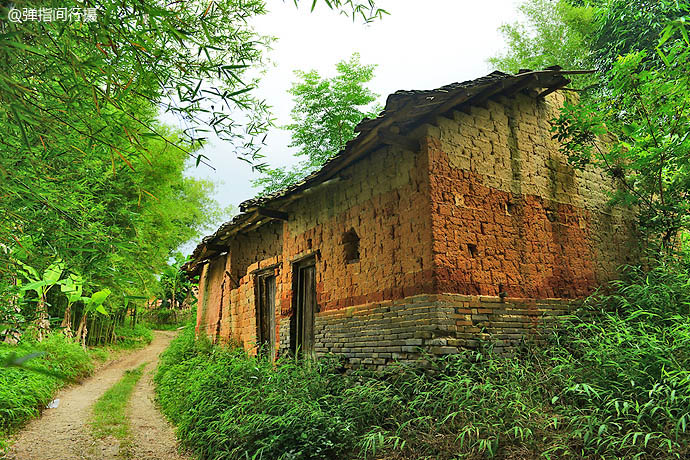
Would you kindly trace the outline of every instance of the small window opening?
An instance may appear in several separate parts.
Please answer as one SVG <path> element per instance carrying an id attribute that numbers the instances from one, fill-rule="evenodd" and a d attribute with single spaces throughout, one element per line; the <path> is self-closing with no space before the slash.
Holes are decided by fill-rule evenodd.
<path id="1" fill-rule="evenodd" d="M 558 221 L 558 216 L 556 212 L 552 209 L 548 208 L 546 210 L 546 216 L 549 221 L 553 223 L 554 222 Z"/>
<path id="2" fill-rule="evenodd" d="M 515 204 L 512 202 L 508 201 L 506 204 L 506 212 L 508 215 L 512 215 L 514 212 L 515 208 Z"/>
<path id="3" fill-rule="evenodd" d="M 312 249 L 312 239 L 310 238 L 308 239 L 307 240 L 307 249 L 310 250 Z"/>
<path id="4" fill-rule="evenodd" d="M 351 263 L 359 261 L 360 257 L 359 249 L 359 245 L 360 239 L 357 234 L 355 230 L 352 228 L 343 234 L 342 241 L 344 247 L 345 259 L 345 263 Z"/>
<path id="5" fill-rule="evenodd" d="M 467 244 L 467 247 L 470 254 L 472 258 L 476 258 L 478 254 L 477 246 L 474 244 Z"/>

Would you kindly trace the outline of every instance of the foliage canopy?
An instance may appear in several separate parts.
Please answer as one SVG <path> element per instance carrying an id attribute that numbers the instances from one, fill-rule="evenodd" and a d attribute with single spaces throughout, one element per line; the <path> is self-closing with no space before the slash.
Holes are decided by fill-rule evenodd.
<path id="1" fill-rule="evenodd" d="M 289 146 L 298 148 L 297 156 L 306 158 L 293 167 L 268 168 L 263 172 L 263 176 L 253 181 L 254 186 L 263 188 L 262 194 L 269 194 L 295 183 L 319 168 L 329 159 L 341 151 L 347 142 L 356 136 L 354 129 L 364 117 L 374 118 L 381 109 L 378 105 L 371 106 L 378 96 L 367 87 L 374 75 L 375 65 L 361 65 L 359 53 L 354 53 L 348 61 L 340 61 L 336 66 L 337 75 L 330 78 L 323 77 L 315 70 L 294 72 L 299 80 L 292 85 L 290 92 L 293 96 L 294 105 L 291 114 L 293 122 L 283 127 L 292 132 L 292 141 Z"/>

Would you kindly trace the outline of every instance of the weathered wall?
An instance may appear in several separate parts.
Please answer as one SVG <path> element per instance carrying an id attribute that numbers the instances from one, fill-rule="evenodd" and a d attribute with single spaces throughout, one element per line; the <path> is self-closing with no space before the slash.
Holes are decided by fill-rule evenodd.
<path id="1" fill-rule="evenodd" d="M 281 255 L 283 247 L 282 240 L 283 235 L 282 222 L 275 221 L 264 225 L 248 233 L 241 233 L 233 237 L 230 243 L 230 252 L 232 255 L 232 267 L 230 271 L 234 280 L 238 280 L 246 275 L 250 265 L 260 261 Z"/>
<path id="2" fill-rule="evenodd" d="M 465 348 L 476 348 L 480 340 L 491 341 L 497 353 L 509 352 L 524 339 L 540 340 L 540 335 L 544 330 L 543 326 L 569 310 L 569 302 L 555 299 L 547 300 L 509 298 L 502 300 L 498 297 L 460 295 L 456 294 L 423 294 L 393 301 L 375 302 L 322 313 L 316 318 L 315 327 L 316 345 L 315 350 L 318 355 L 333 353 L 345 357 L 350 366 L 378 367 L 393 361 L 417 360 L 424 353 L 441 354 L 454 354 Z M 281 325 L 281 350 L 288 350 L 289 344 L 287 339 L 288 323 L 285 319 Z"/>
<path id="3" fill-rule="evenodd" d="M 316 254 L 317 315 L 315 320 L 316 354 L 337 353 L 349 357 L 351 363 L 378 366 L 392 359 L 415 359 L 422 349 L 436 353 L 455 353 L 459 347 L 475 347 L 479 338 L 490 338 L 501 351 L 535 332 L 540 321 L 564 313 L 570 299 L 585 295 L 599 284 L 615 276 L 615 269 L 630 253 L 628 243 L 633 232 L 625 213 L 608 205 L 612 182 L 596 170 L 573 171 L 551 137 L 549 122 L 555 115 L 562 98 L 552 94 L 545 102 L 523 95 L 486 104 L 489 108 L 472 108 L 470 113 L 456 112 L 406 134 L 422 142 L 419 153 L 393 146 L 383 147 L 338 173 L 343 179 L 306 194 L 286 208 L 288 222 L 275 222 L 231 239 L 228 254 L 203 269 L 197 326 L 224 340 L 234 339 L 250 350 L 256 343 L 255 270 L 276 266 L 276 332 L 281 350 L 289 350 L 289 319 L 293 309 L 292 262 L 306 255 Z M 346 263 L 343 235 L 353 229 L 359 237 L 359 260 Z"/>
<path id="4" fill-rule="evenodd" d="M 612 180 L 592 167 L 583 172 L 573 170 L 559 150 L 558 142 L 551 139 L 549 120 L 555 118 L 563 97 L 554 93 L 544 100 L 519 94 L 514 98 L 488 102 L 487 108 L 472 107 L 470 113 L 455 112 L 447 117 L 437 117 L 435 126 L 428 126 L 425 146 L 430 162 L 430 192 L 432 204 L 433 252 L 436 291 L 468 294 L 497 295 L 501 292 L 513 297 L 536 298 L 573 298 L 587 294 L 599 284 L 614 277 L 616 268 L 630 254 L 628 242 L 633 232 L 623 211 L 609 206 L 607 193 L 613 190 Z"/>
<path id="5" fill-rule="evenodd" d="M 275 265 L 280 261 L 280 257 L 276 256 L 252 264 L 248 267 L 246 275 L 239 279 L 239 285 L 231 290 L 229 297 L 229 304 L 227 310 L 227 314 L 222 320 L 221 340 L 226 341 L 232 340 L 250 351 L 255 348 L 257 340 L 257 330 L 255 292 L 255 277 L 252 272 L 261 268 Z M 276 291 L 276 297 L 281 293 L 281 288 L 277 282 Z M 273 270 L 279 275 L 280 269 Z M 276 303 L 275 309 L 279 308 Z"/>
<path id="6" fill-rule="evenodd" d="M 197 311 L 197 333 L 203 332 L 214 340 L 234 341 L 251 350 L 255 345 L 257 337 L 253 271 L 266 266 L 278 264 L 282 248 L 282 223 L 276 222 L 262 226 L 253 232 L 233 237 L 228 246 L 229 253 L 213 260 L 204 266 L 200 277 L 199 296 Z"/>
<path id="7" fill-rule="evenodd" d="M 343 180 L 296 201 L 287 211 L 291 217 L 284 227 L 282 293 L 280 299 L 282 316 L 290 314 L 292 309 L 292 273 L 290 261 L 314 251 L 319 250 L 316 267 L 317 285 L 317 301 L 321 312 L 386 299 L 396 299 L 423 292 L 431 292 L 432 286 L 430 204 L 428 194 L 428 181 L 426 157 L 399 147 L 384 147 L 342 171 Z M 343 234 L 353 228 L 359 237 L 360 261 L 346 264 Z"/>
<path id="8" fill-rule="evenodd" d="M 342 180 L 304 197 L 285 210 L 291 216 L 287 222 L 274 222 L 250 233 L 234 236 L 229 243 L 229 254 L 221 269 L 220 262 L 215 261 L 203 269 L 198 321 L 207 324 L 207 333 L 213 335 L 217 329 L 214 322 L 221 313 L 219 335 L 224 340 L 234 339 L 250 350 L 256 341 L 256 316 L 253 271 L 282 262 L 276 273 L 276 323 L 292 314 L 292 261 L 310 253 L 318 253 L 316 260 L 317 301 L 320 311 L 329 311 L 369 302 L 400 298 L 432 290 L 430 201 L 426 157 L 399 147 L 384 147 L 342 171 Z M 359 261 L 346 263 L 343 234 L 353 228 L 359 237 Z"/>
<path id="9" fill-rule="evenodd" d="M 228 298 L 227 291 L 228 287 L 227 278 L 225 274 L 230 264 L 230 255 L 225 255 L 214 259 L 203 267 L 200 279 L 197 309 L 197 317 L 196 330 L 197 334 L 204 333 L 210 337 L 215 338 L 220 334 L 223 324 L 221 320 L 223 316 L 223 310 L 227 308 Z"/>

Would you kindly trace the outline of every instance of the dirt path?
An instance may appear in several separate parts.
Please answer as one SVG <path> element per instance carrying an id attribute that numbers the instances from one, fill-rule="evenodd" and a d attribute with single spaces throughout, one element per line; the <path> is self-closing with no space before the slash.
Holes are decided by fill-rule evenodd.
<path id="1" fill-rule="evenodd" d="M 132 460 L 185 460 L 176 451 L 176 441 L 172 428 L 152 404 L 154 395 L 151 376 L 156 367 L 159 355 L 175 336 L 174 332 L 156 331 L 153 342 L 147 347 L 114 361 L 100 370 L 83 384 L 63 389 L 57 396 L 60 400 L 59 408 L 45 410 L 42 417 L 33 421 L 14 438 L 14 444 L 7 458 L 11 460 L 118 460 L 119 441 L 115 439 L 95 440 L 89 433 L 88 422 L 94 402 L 108 389 L 120 379 L 125 371 L 147 362 L 146 372 L 137 385 L 128 407 L 133 437 Z"/>

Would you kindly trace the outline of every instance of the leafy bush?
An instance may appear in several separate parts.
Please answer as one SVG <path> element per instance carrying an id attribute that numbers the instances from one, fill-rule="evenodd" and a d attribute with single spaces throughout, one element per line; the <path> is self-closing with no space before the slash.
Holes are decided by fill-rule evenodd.
<path id="1" fill-rule="evenodd" d="M 154 330 L 175 330 L 184 327 L 196 314 L 196 309 L 180 310 L 174 310 L 162 307 L 144 311 L 140 318 L 141 323 Z"/>
<path id="2" fill-rule="evenodd" d="M 153 339 L 153 334 L 150 328 L 143 324 L 137 324 L 133 327 L 122 324 L 116 326 L 115 331 L 116 341 L 114 345 L 117 348 L 131 349 L 132 348 L 139 348 L 147 345 L 151 343 Z"/>
<path id="3" fill-rule="evenodd" d="M 51 400 L 56 390 L 67 382 L 85 378 L 93 372 L 94 366 L 88 354 L 80 345 L 58 333 L 53 333 L 40 343 L 32 340 L 27 333 L 18 345 L 11 345 L 0 343 L 0 362 L 6 362 L 13 353 L 19 357 L 42 352 L 46 354 L 28 360 L 24 364 L 31 369 L 16 367 L 0 367 L 0 439 L 12 430 L 38 414 Z"/>
<path id="4" fill-rule="evenodd" d="M 441 359 L 430 359 L 426 369 L 392 365 L 382 372 L 358 371 L 342 376 L 335 361 L 322 361 L 307 365 L 284 359 L 275 365 L 266 360 L 249 356 L 241 350 L 211 346 L 206 340 L 196 341 L 191 327 L 164 353 L 156 378 L 159 400 L 166 415 L 177 424 L 179 437 L 203 459 L 273 458 L 278 459 L 340 458 L 433 458 L 438 459 L 490 457 L 507 458 L 685 458 L 690 453 L 687 430 L 690 420 L 690 286 L 687 267 L 671 261 L 646 272 L 629 268 L 627 281 L 615 283 L 616 294 L 591 296 L 577 312 L 561 321 L 545 347 L 526 346 L 514 357 L 497 357 L 488 352 L 469 352 Z"/>

